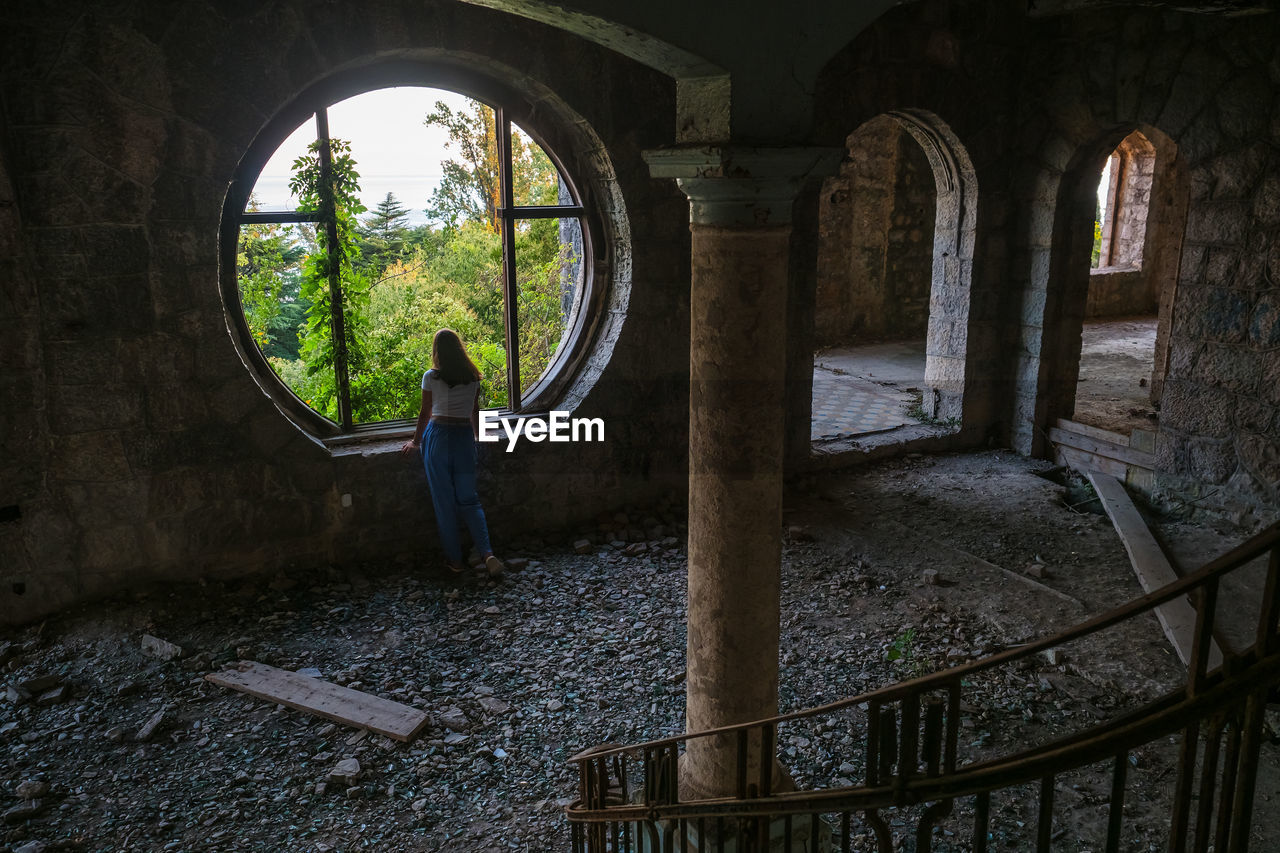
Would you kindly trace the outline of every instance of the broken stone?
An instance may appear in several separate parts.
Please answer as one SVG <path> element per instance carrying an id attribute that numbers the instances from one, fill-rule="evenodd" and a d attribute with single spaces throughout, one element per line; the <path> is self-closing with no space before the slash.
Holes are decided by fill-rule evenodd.
<path id="1" fill-rule="evenodd" d="M 37 696 L 35 700 L 36 704 L 42 706 L 57 704 L 70 698 L 70 688 L 66 685 L 62 685 L 46 691 Z"/>
<path id="2" fill-rule="evenodd" d="M 212 669 L 212 657 L 208 652 L 203 652 L 182 662 L 181 665 L 182 669 L 193 672 Z"/>
<path id="3" fill-rule="evenodd" d="M 6 699 L 16 706 L 24 704 L 31 699 L 31 695 L 14 684 L 10 684 L 6 689 Z"/>
<path id="4" fill-rule="evenodd" d="M 357 759 L 352 758 L 340 760 L 328 774 L 327 781 L 344 783 L 349 786 L 354 785 L 363 771 Z"/>
<path id="5" fill-rule="evenodd" d="M 469 735 L 466 735 L 455 732 L 451 732 L 443 738 L 443 742 L 447 745 L 455 745 L 460 744 L 469 740 Z"/>
<path id="6" fill-rule="evenodd" d="M 550 712 L 556 712 L 562 710 L 564 707 L 564 703 L 557 699 L 551 699 L 546 704 L 546 709 Z"/>
<path id="7" fill-rule="evenodd" d="M 140 729 L 135 736 L 135 740 L 142 742 L 149 740 L 153 735 L 164 719 L 166 711 L 162 708 L 154 713 Z"/>
<path id="8" fill-rule="evenodd" d="M 1049 570 L 1045 565 L 1038 563 L 1032 563 L 1026 567 L 1025 572 L 1028 576 L 1038 579 L 1047 579 L 1050 575 Z"/>
<path id="9" fill-rule="evenodd" d="M 322 678 L 322 672 L 318 668 L 310 667 L 300 669 L 296 670 L 296 674 L 313 678 Z"/>
<path id="10" fill-rule="evenodd" d="M 484 608 L 482 612 L 488 615 L 498 615 L 501 613 L 501 609 L 495 605 L 491 605 Z"/>
<path id="11" fill-rule="evenodd" d="M 117 726 L 109 728 L 105 733 L 106 739 L 113 742 L 119 742 L 123 740 L 126 732 L 125 726 Z"/>
<path id="12" fill-rule="evenodd" d="M 581 539 L 574 542 L 573 545 L 574 551 L 579 554 L 589 554 L 594 549 L 589 539 Z"/>
<path id="13" fill-rule="evenodd" d="M 31 696 L 34 696 L 46 692 L 60 685 L 63 680 L 62 676 L 54 674 L 50 674 L 18 682 L 18 688 Z"/>
<path id="14" fill-rule="evenodd" d="M 173 660 L 182 656 L 183 651 L 180 646 L 148 634 L 144 634 L 141 641 L 141 647 L 143 652 L 153 657 L 163 660 Z"/>
<path id="15" fill-rule="evenodd" d="M 529 566 L 529 559 L 516 557 L 517 558 L 511 558 L 505 561 L 506 568 L 510 571 L 522 571 Z"/>
<path id="16" fill-rule="evenodd" d="M 504 714 L 510 711 L 510 704 L 491 696 L 486 696 L 479 699 L 479 703 L 484 710 L 493 714 Z"/>
<path id="17" fill-rule="evenodd" d="M 14 848 L 12 853 L 44 853 L 45 850 L 49 849 L 47 844 L 38 840 L 33 840 Z"/>
<path id="18" fill-rule="evenodd" d="M 1062 663 L 1063 655 L 1057 648 L 1051 648 L 1042 652 L 1043 657 L 1049 665 L 1056 666 Z"/>
<path id="19" fill-rule="evenodd" d="M 647 544 L 643 542 L 635 542 L 626 546 L 623 552 L 630 556 L 637 556 L 644 553 L 648 550 Z"/>
<path id="20" fill-rule="evenodd" d="M 47 801 L 38 799 L 25 801 L 5 811 L 2 818 L 5 823 L 21 823 L 38 815 L 48 807 Z"/>
<path id="21" fill-rule="evenodd" d="M 439 719 L 440 724 L 446 728 L 456 732 L 465 732 L 469 727 L 469 721 L 463 712 L 457 708 L 450 708 L 440 714 Z"/>
<path id="22" fill-rule="evenodd" d="M 926 585 L 938 585 L 939 581 L 939 572 L 934 569 L 924 569 L 921 576 L 923 581 Z"/>
<path id="23" fill-rule="evenodd" d="M 42 780 L 26 780 L 18 784 L 16 791 L 17 796 L 25 800 L 39 799 L 49 792 L 49 784 Z"/>

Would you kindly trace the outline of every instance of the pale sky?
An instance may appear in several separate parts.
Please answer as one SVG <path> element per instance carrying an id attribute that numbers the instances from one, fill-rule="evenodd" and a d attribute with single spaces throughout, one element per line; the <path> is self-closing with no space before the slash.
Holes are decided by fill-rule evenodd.
<path id="1" fill-rule="evenodd" d="M 397 87 L 367 92 L 330 106 L 328 110 L 331 137 L 348 141 L 360 175 L 362 201 L 370 210 L 391 190 L 421 222 L 421 210 L 441 176 L 440 161 L 457 156 L 456 150 L 446 150 L 447 135 L 441 128 L 424 126 L 423 120 L 439 99 L 456 111 L 467 109 L 468 98 L 452 91 L 417 87 Z M 287 188 L 291 164 L 315 138 L 315 118 L 309 118 L 286 140 L 267 163 L 254 189 L 263 210 L 291 209 L 296 203 L 289 198 Z"/>

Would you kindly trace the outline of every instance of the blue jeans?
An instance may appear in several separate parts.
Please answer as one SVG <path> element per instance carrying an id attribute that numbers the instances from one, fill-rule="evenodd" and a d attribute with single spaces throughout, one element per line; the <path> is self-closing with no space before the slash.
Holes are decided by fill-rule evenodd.
<path id="1" fill-rule="evenodd" d="M 463 552 L 458 527 L 458 517 L 462 516 L 474 544 L 482 556 L 491 551 L 486 522 L 476 489 L 476 447 L 471 425 L 429 422 L 423 434 L 421 443 L 424 465 L 443 549 L 447 560 L 458 566 L 463 566 Z"/>

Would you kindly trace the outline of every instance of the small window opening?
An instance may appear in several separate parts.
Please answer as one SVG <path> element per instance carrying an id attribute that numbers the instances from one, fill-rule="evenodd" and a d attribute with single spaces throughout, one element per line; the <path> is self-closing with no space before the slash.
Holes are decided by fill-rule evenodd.
<path id="1" fill-rule="evenodd" d="M 1150 221 L 1153 217 L 1153 187 L 1158 164 L 1156 146 L 1141 132 L 1135 130 L 1123 139 L 1103 164 L 1098 185 L 1089 288 L 1081 344 L 1081 353 L 1075 408 L 1071 420 L 1127 437 L 1135 430 L 1155 430 L 1158 416 L 1152 393 L 1161 284 L 1151 280 L 1157 270 L 1144 262 Z"/>
<path id="2" fill-rule="evenodd" d="M 1142 265 L 1156 157 L 1155 148 L 1140 131 L 1135 131 L 1124 139 L 1108 158 L 1102 169 L 1098 186 L 1098 203 L 1094 226 L 1093 253 L 1091 267 L 1095 269 L 1139 269 Z"/>

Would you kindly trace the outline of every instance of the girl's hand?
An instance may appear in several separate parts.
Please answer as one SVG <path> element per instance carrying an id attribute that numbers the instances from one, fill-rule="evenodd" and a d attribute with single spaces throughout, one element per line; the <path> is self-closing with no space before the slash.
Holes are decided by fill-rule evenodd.
<path id="1" fill-rule="evenodd" d="M 419 451 L 420 447 L 419 443 L 418 443 L 413 440 L 409 440 L 404 443 L 401 448 L 401 453 L 406 456 Z"/>

